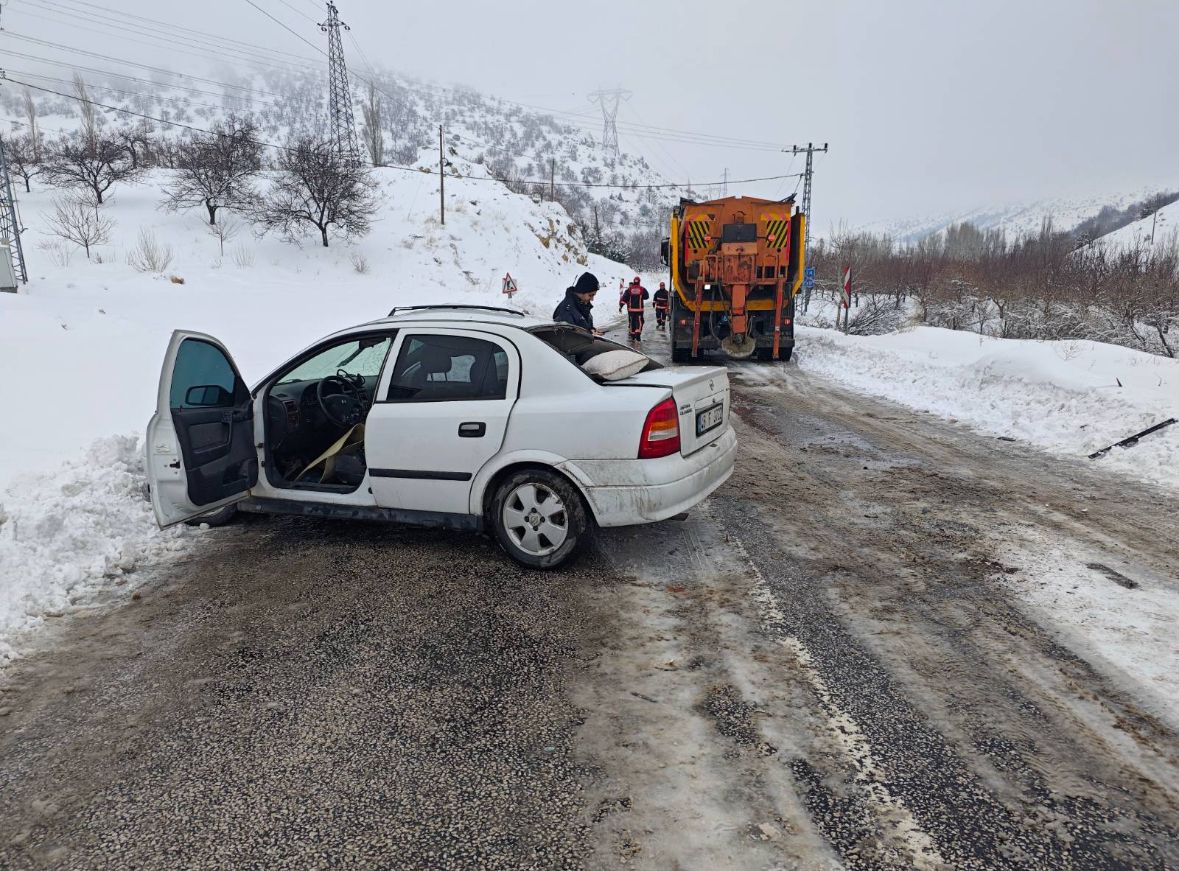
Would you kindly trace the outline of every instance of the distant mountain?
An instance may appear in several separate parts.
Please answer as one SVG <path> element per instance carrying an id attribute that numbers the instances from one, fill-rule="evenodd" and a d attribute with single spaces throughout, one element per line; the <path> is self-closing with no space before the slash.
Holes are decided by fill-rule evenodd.
<path id="1" fill-rule="evenodd" d="M 1134 189 L 1110 190 L 1075 196 L 1064 196 L 1020 203 L 983 207 L 931 217 L 881 221 L 857 227 L 859 231 L 888 235 L 901 244 L 910 244 L 943 231 L 951 225 L 970 222 L 980 229 L 1003 228 L 1010 237 L 1038 233 L 1045 220 L 1051 219 L 1055 231 L 1071 231 L 1099 216 L 1103 210 L 1122 211 L 1135 204 L 1142 203 L 1167 190 L 1179 188 L 1179 178 L 1171 185 L 1149 185 Z M 1102 233 L 1099 229 L 1092 231 L 1097 238 Z"/>

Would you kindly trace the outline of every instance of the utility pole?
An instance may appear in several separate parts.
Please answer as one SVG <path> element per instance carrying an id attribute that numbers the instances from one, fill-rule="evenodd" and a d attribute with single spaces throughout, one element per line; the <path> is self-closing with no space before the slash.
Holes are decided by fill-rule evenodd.
<path id="1" fill-rule="evenodd" d="M 550 202 L 555 202 L 555 158 L 550 159 Z"/>
<path id="2" fill-rule="evenodd" d="M 590 102 L 598 104 L 602 110 L 603 121 L 602 145 L 604 150 L 612 153 L 615 158 L 619 157 L 620 151 L 616 121 L 621 102 L 628 100 L 633 96 L 633 92 L 620 88 L 615 89 L 593 91 L 588 96 Z"/>
<path id="3" fill-rule="evenodd" d="M 806 153 L 803 189 L 802 211 L 805 216 L 805 227 L 803 245 L 803 259 L 805 265 L 809 252 L 809 242 L 811 231 L 811 208 L 813 165 L 813 153 L 818 152 L 826 153 L 828 149 L 828 142 L 819 148 L 808 142 L 805 148 L 796 145 L 784 150 L 794 155 L 801 153 Z M 810 295 L 810 289 L 807 288 L 804 295 L 804 311 L 809 307 Z"/>
<path id="4" fill-rule="evenodd" d="M 360 151 L 356 134 L 352 99 L 340 33 L 341 29 L 350 30 L 349 26 L 339 20 L 336 6 L 329 0 L 327 4 L 328 14 L 327 20 L 319 24 L 321 30 L 328 34 L 329 48 L 329 109 L 331 133 L 335 150 L 344 159 L 354 164 L 360 163 Z"/>
<path id="5" fill-rule="evenodd" d="M 444 197 L 445 163 L 444 149 L 443 128 L 439 124 L 439 164 L 440 186 L 440 222 L 443 227 L 445 224 L 445 204 Z"/>
<path id="6" fill-rule="evenodd" d="M 0 140 L 0 253 L 6 253 L 1 249 L 6 249 L 14 279 L 18 280 L 23 284 L 27 284 L 27 273 L 20 236 L 21 231 L 16 212 L 11 182 L 3 140 Z M 0 284 L 0 290 L 8 289 Z"/>
<path id="7" fill-rule="evenodd" d="M 723 172 L 722 197 L 728 197 L 728 184 L 727 179 L 728 171 L 726 166 Z"/>

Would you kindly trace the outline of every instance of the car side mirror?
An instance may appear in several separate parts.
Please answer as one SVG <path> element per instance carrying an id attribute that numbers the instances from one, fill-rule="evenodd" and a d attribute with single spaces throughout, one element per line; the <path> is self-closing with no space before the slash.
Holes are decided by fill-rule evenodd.
<path id="1" fill-rule="evenodd" d="M 233 394 L 220 385 L 197 385 L 189 388 L 185 395 L 185 405 L 189 407 L 201 407 L 205 408 L 228 407 L 233 406 Z"/>

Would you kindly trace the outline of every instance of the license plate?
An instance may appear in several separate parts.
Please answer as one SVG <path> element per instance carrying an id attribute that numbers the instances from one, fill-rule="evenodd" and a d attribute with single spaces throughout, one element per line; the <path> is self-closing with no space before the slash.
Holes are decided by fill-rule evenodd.
<path id="1" fill-rule="evenodd" d="M 719 403 L 698 413 L 696 417 L 696 432 L 697 436 L 702 435 L 719 426 L 723 423 L 724 417 L 723 403 Z"/>

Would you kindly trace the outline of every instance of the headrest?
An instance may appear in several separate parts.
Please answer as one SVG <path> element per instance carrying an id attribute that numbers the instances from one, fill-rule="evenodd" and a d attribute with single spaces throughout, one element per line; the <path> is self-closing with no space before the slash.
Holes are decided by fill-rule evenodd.
<path id="1" fill-rule="evenodd" d="M 452 366 L 452 359 L 450 354 L 443 348 L 433 345 L 425 345 L 422 349 L 420 361 L 422 369 L 427 373 L 432 374 L 449 372 Z"/>

